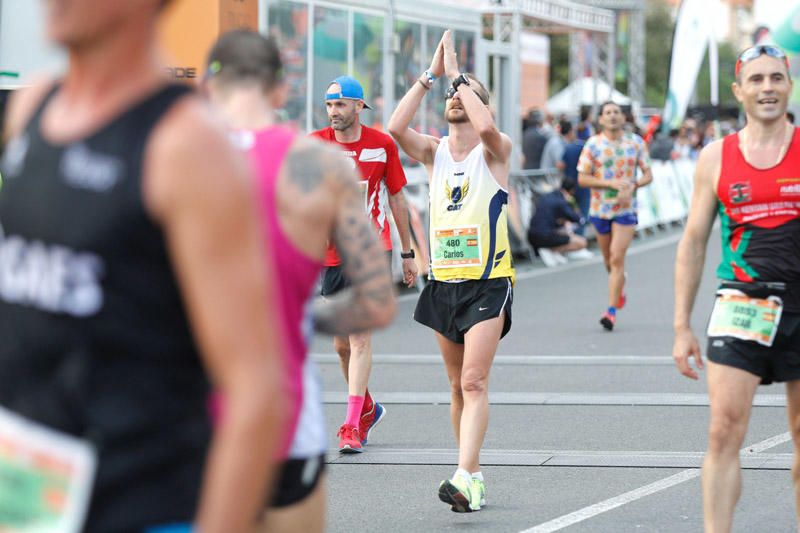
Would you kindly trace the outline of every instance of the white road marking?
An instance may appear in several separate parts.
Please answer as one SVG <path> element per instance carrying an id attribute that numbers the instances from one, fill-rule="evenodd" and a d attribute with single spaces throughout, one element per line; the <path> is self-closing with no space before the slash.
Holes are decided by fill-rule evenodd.
<path id="1" fill-rule="evenodd" d="M 594 467 L 692 469 L 701 467 L 704 452 L 644 451 L 555 450 L 554 450 L 482 449 L 481 454 L 481 466 Z M 455 465 L 458 454 L 458 449 L 406 448 L 379 448 L 370 450 L 368 454 L 341 455 L 336 447 L 328 451 L 326 463 L 341 464 L 420 465 Z M 768 454 L 742 451 L 740 455 L 741 467 L 746 470 L 790 470 L 794 456 L 790 453 Z"/>
<path id="2" fill-rule="evenodd" d="M 661 491 L 682 483 L 699 477 L 701 473 L 700 469 L 688 469 L 650 484 L 554 519 L 521 532 L 522 533 L 549 533 L 561 530 L 567 527 Z M 791 440 L 791 435 L 787 432 L 746 447 L 741 450 L 743 452 L 758 453 Z"/>

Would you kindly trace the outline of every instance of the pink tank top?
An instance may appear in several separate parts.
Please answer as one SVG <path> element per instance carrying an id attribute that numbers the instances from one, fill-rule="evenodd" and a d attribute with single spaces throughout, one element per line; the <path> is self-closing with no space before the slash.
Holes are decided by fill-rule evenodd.
<path id="1" fill-rule="evenodd" d="M 260 208 L 263 218 L 268 254 L 273 260 L 273 275 L 278 314 L 283 318 L 281 328 L 286 355 L 287 387 L 290 417 L 283 456 L 287 455 L 297 439 L 298 425 L 308 400 L 304 395 L 304 368 L 306 363 L 308 342 L 313 330 L 313 321 L 309 304 L 314 296 L 313 292 L 322 267 L 322 262 L 310 258 L 298 249 L 283 232 L 278 216 L 276 189 L 279 171 L 295 136 L 292 130 L 277 126 L 254 132 L 249 151 L 256 173 Z"/>

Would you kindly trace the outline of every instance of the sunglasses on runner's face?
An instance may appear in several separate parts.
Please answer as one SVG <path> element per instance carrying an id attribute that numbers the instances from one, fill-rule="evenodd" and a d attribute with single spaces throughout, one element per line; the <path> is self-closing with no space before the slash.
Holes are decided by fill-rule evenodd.
<path id="1" fill-rule="evenodd" d="M 758 45 L 744 50 L 738 57 L 735 67 L 735 75 L 738 76 L 740 72 L 742 65 L 763 55 L 779 59 L 783 59 L 788 71 L 789 67 L 788 59 L 785 53 L 780 49 L 771 45 Z"/>
<path id="2" fill-rule="evenodd" d="M 445 96 L 445 100 L 452 98 L 456 94 L 457 90 L 451 86 L 447 90 Z M 488 103 L 477 91 L 473 91 L 483 103 L 484 105 L 488 105 Z"/>

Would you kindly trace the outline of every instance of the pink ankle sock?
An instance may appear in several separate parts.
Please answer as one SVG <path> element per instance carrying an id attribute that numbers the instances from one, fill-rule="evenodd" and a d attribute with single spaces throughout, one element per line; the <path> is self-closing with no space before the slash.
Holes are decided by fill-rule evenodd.
<path id="1" fill-rule="evenodd" d="M 348 401 L 347 418 L 344 424 L 359 427 L 360 416 L 364 404 L 365 398 L 364 396 L 360 396 L 348 395 Z"/>

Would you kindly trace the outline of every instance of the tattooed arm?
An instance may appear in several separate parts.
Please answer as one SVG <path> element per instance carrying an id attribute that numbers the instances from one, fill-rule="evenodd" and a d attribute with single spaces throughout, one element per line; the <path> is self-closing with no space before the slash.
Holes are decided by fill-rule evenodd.
<path id="1" fill-rule="evenodd" d="M 358 187 L 356 172 L 348 161 L 332 148 L 309 140 L 304 140 L 297 143 L 287 161 L 287 169 L 292 184 L 303 192 L 307 198 L 318 197 L 320 204 L 316 211 L 328 213 L 327 220 L 308 228 L 322 251 L 328 239 L 332 239 L 341 259 L 343 272 L 351 284 L 349 288 L 326 300 L 318 299 L 314 305 L 315 328 L 322 333 L 343 335 L 387 326 L 394 317 L 396 307 L 390 270 L 385 251 L 379 241 L 376 230 L 365 213 L 363 196 Z"/>

